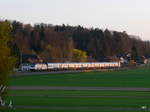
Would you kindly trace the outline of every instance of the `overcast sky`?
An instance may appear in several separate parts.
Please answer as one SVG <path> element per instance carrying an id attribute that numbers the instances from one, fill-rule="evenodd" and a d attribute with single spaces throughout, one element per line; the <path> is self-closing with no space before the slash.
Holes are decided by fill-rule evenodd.
<path id="1" fill-rule="evenodd" d="M 81 25 L 88 28 L 92 27 L 96 28 L 96 27 L 104 29 L 107 28 L 111 30 L 123 31 L 127 31 L 127 33 L 134 35 L 140 36 L 143 40 L 150 40 L 150 0 L 1 0 L 0 5 L 0 18 L 3 19 L 16 20 L 25 23 L 32 23 L 30 24 L 39 23 L 45 23 L 57 25 L 57 24 L 61 25 L 62 24 L 67 24 L 75 26 L 76 25 Z"/>

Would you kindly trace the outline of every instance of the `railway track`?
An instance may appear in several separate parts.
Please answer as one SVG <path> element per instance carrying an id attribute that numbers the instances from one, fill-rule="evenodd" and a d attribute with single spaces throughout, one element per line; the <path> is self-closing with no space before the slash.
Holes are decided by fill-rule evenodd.
<path id="1" fill-rule="evenodd" d="M 74 73 L 87 72 L 107 72 L 114 71 L 125 70 L 127 69 L 121 68 L 117 68 L 115 69 L 105 69 L 91 70 L 71 70 L 57 71 L 46 71 L 32 72 L 17 72 L 11 75 L 12 76 L 21 76 L 34 75 L 41 75 L 54 74 L 59 74 L 70 73 Z"/>

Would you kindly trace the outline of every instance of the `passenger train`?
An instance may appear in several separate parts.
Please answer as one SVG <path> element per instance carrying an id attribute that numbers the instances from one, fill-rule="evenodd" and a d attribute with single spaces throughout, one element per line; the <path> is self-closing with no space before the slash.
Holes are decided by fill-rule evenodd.
<path id="1" fill-rule="evenodd" d="M 98 69 L 108 69 L 119 68 L 121 67 L 120 62 L 77 62 L 79 63 L 75 62 L 71 62 L 69 63 L 45 63 L 29 64 L 23 64 L 21 68 L 22 71 L 48 71 L 63 70 L 83 70 Z"/>

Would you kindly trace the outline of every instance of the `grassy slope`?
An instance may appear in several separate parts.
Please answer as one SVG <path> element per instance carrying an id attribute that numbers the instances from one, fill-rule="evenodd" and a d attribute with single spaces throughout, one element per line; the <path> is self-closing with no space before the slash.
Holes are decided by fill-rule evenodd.
<path id="1" fill-rule="evenodd" d="M 57 108 L 55 110 L 49 109 L 20 109 L 10 110 L 10 112 L 24 112 L 28 111 L 35 112 L 71 112 L 69 111 L 76 112 L 132 112 L 130 111 L 125 111 L 119 110 L 121 111 L 111 110 L 107 109 L 107 107 L 135 107 L 141 109 L 139 108 L 143 105 L 150 107 L 150 102 L 149 98 L 139 97 L 131 97 L 134 96 L 150 96 L 149 92 L 123 92 L 117 91 L 119 92 L 113 91 L 31 91 L 33 90 L 27 91 L 18 91 L 14 90 L 16 91 L 11 91 L 10 94 L 19 94 L 21 95 L 26 94 L 45 95 L 45 96 L 39 96 L 41 97 L 33 96 L 11 96 L 7 97 L 9 101 L 10 99 L 13 101 L 13 105 L 17 105 L 42 106 L 50 106 L 55 107 Z M 57 107 L 81 107 L 106 107 L 106 110 L 96 109 L 79 109 L 68 109 L 70 110 L 63 109 L 61 110 L 58 108 Z M 105 96 L 132 96 L 129 98 L 97 98 L 79 97 L 81 96 L 85 96 L 87 95 L 96 96 L 100 95 Z M 54 97 L 46 96 L 47 95 L 57 95 Z M 63 96 L 59 97 L 56 96 L 58 95 L 66 95 L 67 97 Z M 1 111 L 3 112 L 9 112 L 5 110 L 7 110 L 8 109 Z M 140 110 L 138 111 L 131 111 L 134 112 L 141 112 Z M 67 95 L 71 96 L 72 97 L 68 97 L 69 96 Z M 76 95 L 75 97 L 73 96 Z"/>
<path id="2" fill-rule="evenodd" d="M 90 107 L 135 107 L 139 108 L 143 105 L 150 107 L 150 102 L 149 98 L 140 98 L 136 97 L 130 98 L 98 98 L 80 97 L 56 97 L 40 96 L 41 97 L 33 96 L 9 96 L 8 98 L 12 100 L 14 105 L 20 105 L 37 106 L 44 106 L 61 107 L 85 107 L 83 106 Z"/>
<path id="3" fill-rule="evenodd" d="M 150 87 L 150 69 L 136 69 L 132 70 L 123 71 L 113 72 L 99 72 L 81 73 L 73 73 L 59 74 L 55 74 L 36 76 L 27 76 L 15 77 L 11 78 L 10 83 L 10 85 L 37 85 L 55 86 L 85 86 L 110 87 Z"/>
<path id="4" fill-rule="evenodd" d="M 48 95 L 56 95 L 55 97 L 41 96 L 42 97 L 33 96 L 9 96 L 8 99 L 13 101 L 13 105 L 26 105 L 33 106 L 31 105 L 42 106 L 59 106 L 70 107 L 87 106 L 92 107 L 90 106 L 96 107 L 94 106 L 103 107 L 135 107 L 139 108 L 143 105 L 150 107 L 150 102 L 149 98 L 140 97 L 120 98 L 89 98 L 87 97 L 83 98 L 79 96 L 83 96 L 89 95 L 94 96 L 146 96 L 150 96 L 149 92 L 131 92 L 111 91 L 10 91 L 10 94 L 34 94 L 39 95 L 37 94 Z M 35 85 L 56 86 L 96 86 L 117 87 L 150 87 L 150 69 L 139 69 L 137 70 L 133 70 L 114 72 L 102 72 L 84 73 L 80 73 L 58 74 L 54 74 L 39 76 L 24 76 L 11 78 L 10 83 L 10 85 Z M 69 111 L 76 112 L 142 112 L 142 110 L 137 111 L 127 111 L 105 110 L 73 110 L 61 110 L 57 109 L 53 110 L 41 109 L 16 109 L 14 110 L 0 109 L 0 112 L 28 112 L 26 111 L 35 112 L 71 112 Z M 66 97 L 62 95 L 70 96 L 72 97 Z M 56 96 L 61 95 L 58 97 Z"/>
<path id="5" fill-rule="evenodd" d="M 150 92 L 138 92 L 122 91 L 65 91 L 61 90 L 45 91 L 41 91 L 25 90 L 13 90 L 9 92 L 9 94 L 28 95 L 47 95 L 58 96 L 56 95 L 61 96 L 61 95 L 68 96 L 145 96 L 150 97 Z"/>

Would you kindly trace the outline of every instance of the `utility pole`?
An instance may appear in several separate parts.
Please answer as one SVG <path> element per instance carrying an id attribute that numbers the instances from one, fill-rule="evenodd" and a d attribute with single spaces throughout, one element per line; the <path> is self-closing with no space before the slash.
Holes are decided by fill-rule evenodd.
<path id="1" fill-rule="evenodd" d="M 22 52 L 20 52 L 20 71 L 22 67 Z"/>

